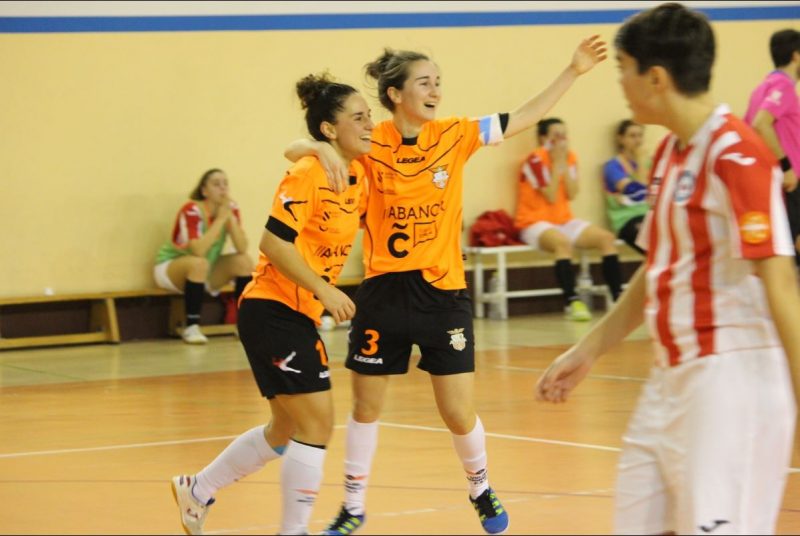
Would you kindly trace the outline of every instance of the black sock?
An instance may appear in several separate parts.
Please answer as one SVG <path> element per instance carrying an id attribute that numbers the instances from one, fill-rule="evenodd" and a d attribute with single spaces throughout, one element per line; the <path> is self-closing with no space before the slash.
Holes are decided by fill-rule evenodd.
<path id="1" fill-rule="evenodd" d="M 194 282 L 187 280 L 185 285 L 184 292 L 186 319 L 186 325 L 199 324 L 200 320 L 200 315 L 205 289 L 205 284 Z"/>
<path id="2" fill-rule="evenodd" d="M 602 257 L 602 270 L 605 281 L 609 288 L 614 302 L 617 301 L 621 293 L 621 271 L 618 256 L 615 254 Z"/>
<path id="3" fill-rule="evenodd" d="M 573 300 L 577 299 L 577 295 L 575 291 L 575 276 L 573 267 L 570 259 L 557 259 L 555 265 L 555 272 L 558 283 L 562 290 L 566 304 L 569 305 Z"/>
<path id="4" fill-rule="evenodd" d="M 235 278 L 235 288 L 233 296 L 237 303 L 243 291 L 247 284 L 251 281 L 252 277 L 250 276 L 239 276 Z"/>

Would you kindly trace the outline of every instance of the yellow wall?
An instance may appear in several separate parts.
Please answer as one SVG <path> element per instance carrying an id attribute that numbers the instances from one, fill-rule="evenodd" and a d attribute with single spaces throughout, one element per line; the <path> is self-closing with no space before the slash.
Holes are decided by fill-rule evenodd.
<path id="1" fill-rule="evenodd" d="M 310 31 L 28 34 L 0 34 L 0 63 L 3 75 L 0 85 L 0 161 L 3 165 L 0 246 L 0 296 L 39 294 L 48 286 L 58 293 L 151 288 L 151 267 L 157 247 L 168 237 L 176 211 L 205 169 L 219 166 L 229 173 L 233 196 L 241 206 L 253 257 L 275 188 L 288 165 L 281 154 L 288 141 L 307 134 L 293 90 L 294 82 L 305 74 L 329 68 L 338 78 L 363 88 L 362 66 L 387 46 L 420 50 L 432 56 L 442 69 L 445 96 L 439 115 L 476 115 L 512 109 L 547 84 L 566 65 L 579 38 L 596 32 L 611 40 L 618 25 L 483 28 Z M 582 165 L 583 190 L 574 207 L 576 214 L 605 225 L 599 167 L 612 153 L 611 128 L 628 113 L 616 81 L 615 64 L 611 59 L 581 79 L 552 112 L 566 120 Z M 777 29 L 798 26 L 798 21 L 715 22 L 719 50 L 712 91 L 718 100 L 729 102 L 736 113 L 743 113 L 749 91 L 771 68 L 767 47 L 768 36 Z M 533 144 L 533 132 L 525 132 L 497 147 L 480 150 L 467 166 L 464 211 L 467 227 L 482 210 L 504 208 L 513 213 L 518 166 Z M 345 275 L 361 274 L 359 248 L 346 267 Z M 664 130 L 653 127 L 647 129 L 647 145 L 653 147 Z M 371 99 L 376 119 L 386 118 L 375 99 Z"/>

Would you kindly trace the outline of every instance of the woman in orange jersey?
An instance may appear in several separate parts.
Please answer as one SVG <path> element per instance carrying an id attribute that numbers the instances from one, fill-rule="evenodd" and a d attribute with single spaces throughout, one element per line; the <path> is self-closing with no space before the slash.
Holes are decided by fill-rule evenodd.
<path id="1" fill-rule="evenodd" d="M 392 113 L 392 119 L 375 126 L 371 153 L 363 161 L 370 179 L 364 238 L 365 279 L 356 295 L 357 312 L 353 319 L 346 367 L 352 370 L 354 401 L 352 415 L 348 421 L 345 472 L 345 501 L 337 517 L 328 528 L 326 534 L 350 534 L 364 523 L 366 487 L 377 442 L 378 422 L 390 376 L 407 373 L 412 345 L 418 345 L 422 353 L 418 367 L 430 373 L 439 413 L 447 426 L 469 483 L 469 498 L 486 533 L 500 533 L 508 527 L 508 516 L 487 481 L 484 429 L 474 410 L 474 344 L 471 302 L 467 294 L 461 249 L 463 166 L 481 146 L 497 143 L 534 125 L 547 112 L 578 77 L 605 58 L 605 44 L 595 36 L 581 42 L 570 64 L 548 88 L 510 113 L 493 114 L 477 119 L 460 117 L 437 120 L 435 116 L 441 96 L 439 67 L 426 56 L 417 52 L 385 50 L 379 58 L 366 66 L 367 74 L 377 80 L 380 103 Z M 291 161 L 308 154 L 319 154 L 333 176 L 343 175 L 325 144 L 299 139 L 285 153 Z"/>
<path id="2" fill-rule="evenodd" d="M 260 392 L 268 399 L 273 416 L 269 425 L 252 428 L 233 441 L 214 461 L 197 474 L 173 477 L 172 486 L 185 532 L 199 535 L 216 491 L 260 469 L 264 464 L 285 454 L 281 472 L 283 511 L 280 534 L 306 534 L 309 516 L 321 481 L 325 449 L 333 428 L 333 411 L 326 349 L 316 330 L 323 309 L 327 309 L 338 323 L 351 318 L 356 310 L 352 301 L 334 286 L 358 229 L 365 171 L 356 159 L 369 151 L 373 125 L 367 103 L 353 87 L 332 81 L 326 76 L 309 75 L 297 83 L 296 89 L 304 108 L 308 130 L 315 140 L 330 146 L 347 170 L 348 185 L 340 194 L 328 186 L 328 179 L 316 157 L 301 158 L 287 173 L 277 191 L 260 245 L 260 258 L 252 279 L 242 294 L 238 321 L 239 333 Z"/>
<path id="3" fill-rule="evenodd" d="M 569 148 L 566 125 L 559 118 L 547 118 L 536 124 L 539 147 L 526 157 L 521 169 L 515 225 L 520 229 L 520 240 L 541 250 L 553 253 L 555 257 L 555 275 L 563 294 L 567 318 L 577 321 L 587 321 L 592 318 L 588 306 L 579 299 L 575 287 L 575 275 L 572 263 L 573 248 L 598 249 L 602 256 L 602 273 L 615 302 L 621 293 L 621 274 L 614 234 L 609 231 L 591 223 L 573 216 L 570 203 L 578 193 L 579 187 L 577 157 Z"/>

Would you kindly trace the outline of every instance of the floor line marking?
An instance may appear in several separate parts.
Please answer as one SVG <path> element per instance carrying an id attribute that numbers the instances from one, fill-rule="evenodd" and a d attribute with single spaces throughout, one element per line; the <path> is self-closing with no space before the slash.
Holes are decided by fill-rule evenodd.
<path id="1" fill-rule="evenodd" d="M 611 375 L 591 374 L 586 377 L 588 379 L 602 379 L 622 381 L 633 381 L 642 383 L 647 381 L 647 378 L 625 376 Z M 526 372 L 542 372 L 547 369 L 542 368 L 524 367 L 497 365 L 493 367 L 502 370 L 506 370 Z"/>

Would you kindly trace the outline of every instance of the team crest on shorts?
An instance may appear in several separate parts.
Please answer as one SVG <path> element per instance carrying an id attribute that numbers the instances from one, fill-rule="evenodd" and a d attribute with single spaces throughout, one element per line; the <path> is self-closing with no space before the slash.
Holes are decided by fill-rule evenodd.
<path id="1" fill-rule="evenodd" d="M 463 332 L 465 328 L 456 328 L 458 329 L 448 330 L 447 333 L 451 335 L 451 339 L 449 344 L 457 351 L 461 351 L 465 349 L 467 341 L 465 336 Z"/>
<path id="2" fill-rule="evenodd" d="M 431 170 L 433 174 L 433 182 L 436 187 L 440 189 L 444 189 L 446 185 L 449 178 L 449 175 L 446 169 L 446 166 L 439 166 Z"/>

